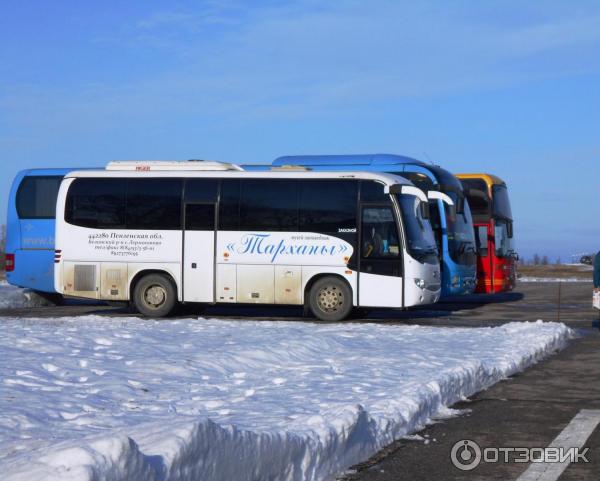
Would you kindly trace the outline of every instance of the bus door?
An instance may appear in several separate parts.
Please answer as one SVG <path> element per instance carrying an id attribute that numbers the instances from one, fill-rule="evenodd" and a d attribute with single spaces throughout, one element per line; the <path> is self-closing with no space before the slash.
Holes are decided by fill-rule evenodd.
<path id="1" fill-rule="evenodd" d="M 362 204 L 360 210 L 361 217 L 359 269 L 359 298 L 358 302 L 360 306 L 403 307 L 402 250 L 395 216 L 392 204 Z"/>
<path id="2" fill-rule="evenodd" d="M 489 235 L 490 224 L 475 225 L 475 235 L 478 258 L 477 259 L 477 276 L 478 292 L 494 292 L 494 269 L 493 256 L 495 248 L 493 235 Z"/>
<path id="3" fill-rule="evenodd" d="M 498 265 L 497 264 L 498 260 L 496 254 L 497 245 L 496 243 L 495 220 L 490 222 L 488 229 L 489 244 L 488 251 L 488 264 L 487 266 L 489 274 L 489 292 L 494 294 L 497 290 L 497 286 L 496 273 Z"/>
<path id="4" fill-rule="evenodd" d="M 215 257 L 216 219 L 216 202 L 185 202 L 184 207 L 184 238 L 183 261 L 183 300 L 189 302 L 214 302 Z"/>

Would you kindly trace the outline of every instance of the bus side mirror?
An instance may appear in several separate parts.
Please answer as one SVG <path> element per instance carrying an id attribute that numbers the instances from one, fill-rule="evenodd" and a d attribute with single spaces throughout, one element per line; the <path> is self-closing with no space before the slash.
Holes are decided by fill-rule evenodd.
<path id="1" fill-rule="evenodd" d="M 454 206 L 454 202 L 451 197 L 444 193 L 439 191 L 427 191 L 427 196 L 429 200 L 437 199 L 442 200 L 442 201 L 450 206 Z"/>
<path id="2" fill-rule="evenodd" d="M 457 209 L 455 204 L 452 198 L 446 194 L 442 192 L 438 191 L 428 191 L 427 196 L 430 201 L 435 200 L 442 200 L 442 202 L 449 206 L 449 211 L 451 219 L 456 217 Z"/>
<path id="3" fill-rule="evenodd" d="M 412 195 L 418 198 L 423 202 L 427 202 L 427 197 L 423 191 L 416 187 L 412 185 L 402 185 L 400 189 L 400 194 Z"/>
<path id="4" fill-rule="evenodd" d="M 513 238 L 513 222 L 511 221 L 509 222 L 507 222 L 507 234 L 508 238 Z"/>
<path id="5" fill-rule="evenodd" d="M 455 219 L 457 215 L 457 209 L 455 205 L 453 205 L 449 207 L 449 215 L 451 219 Z"/>
<path id="6" fill-rule="evenodd" d="M 456 216 L 456 206 L 454 202 L 450 196 L 438 190 L 431 190 L 427 192 L 427 198 L 431 201 L 440 200 L 447 205 L 450 212 L 450 216 L 453 220 Z"/>

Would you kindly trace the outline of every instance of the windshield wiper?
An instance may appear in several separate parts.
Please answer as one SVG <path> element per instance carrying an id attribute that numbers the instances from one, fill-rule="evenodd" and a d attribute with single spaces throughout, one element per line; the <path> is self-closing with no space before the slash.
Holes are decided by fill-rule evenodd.
<path id="1" fill-rule="evenodd" d="M 429 254 L 438 254 L 438 252 L 437 247 L 433 246 L 429 246 L 426 248 L 424 248 L 424 253 Z"/>

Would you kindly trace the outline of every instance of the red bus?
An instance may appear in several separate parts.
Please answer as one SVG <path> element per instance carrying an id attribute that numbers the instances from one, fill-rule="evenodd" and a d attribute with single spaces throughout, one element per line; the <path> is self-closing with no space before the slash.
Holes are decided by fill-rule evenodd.
<path id="1" fill-rule="evenodd" d="M 477 282 L 476 293 L 497 293 L 513 290 L 516 284 L 516 262 L 518 258 L 514 246 L 513 220 L 507 186 L 505 182 L 496 176 L 488 174 L 456 174 L 462 183 L 472 212 L 478 253 L 477 266 Z"/>

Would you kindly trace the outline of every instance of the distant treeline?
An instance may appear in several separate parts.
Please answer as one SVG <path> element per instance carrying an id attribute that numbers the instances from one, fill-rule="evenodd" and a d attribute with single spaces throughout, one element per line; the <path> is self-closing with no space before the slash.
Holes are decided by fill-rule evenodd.
<path id="1" fill-rule="evenodd" d="M 520 258 L 518 263 L 521 265 L 562 265 L 563 263 L 560 257 L 551 260 L 547 255 L 534 254 L 530 259 Z M 583 264 L 592 265 L 594 261 L 595 255 L 593 254 L 579 254 L 577 255 L 572 255 L 570 262 L 576 264 Z"/>
<path id="2" fill-rule="evenodd" d="M 552 261 L 550 259 L 547 255 L 534 254 L 530 259 L 520 258 L 519 260 L 519 264 L 524 265 L 551 265 L 549 264 L 557 265 L 561 265 L 562 262 L 560 257 Z"/>

